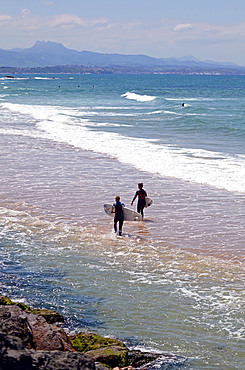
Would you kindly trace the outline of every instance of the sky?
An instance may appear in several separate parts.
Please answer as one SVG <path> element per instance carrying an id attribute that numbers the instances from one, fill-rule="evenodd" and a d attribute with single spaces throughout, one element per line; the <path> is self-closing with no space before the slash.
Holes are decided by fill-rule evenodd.
<path id="1" fill-rule="evenodd" d="M 245 67 L 245 0 L 101 0 L 0 0 L 0 49 L 27 48 L 33 46 L 36 41 L 50 41 L 62 43 L 65 47 L 81 51 L 86 50 L 105 53 L 138 54 L 145 54 L 157 58 L 192 56 L 201 60 L 210 60 L 222 62 L 232 62 Z"/>

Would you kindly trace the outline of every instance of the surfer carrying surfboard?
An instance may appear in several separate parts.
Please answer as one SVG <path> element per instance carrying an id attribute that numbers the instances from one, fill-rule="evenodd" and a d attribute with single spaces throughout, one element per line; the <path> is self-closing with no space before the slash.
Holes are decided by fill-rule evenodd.
<path id="1" fill-rule="evenodd" d="M 119 236 L 123 235 L 122 234 L 122 228 L 124 219 L 123 212 L 123 207 L 125 207 L 124 203 L 121 203 L 120 201 L 120 197 L 118 196 L 117 195 L 115 199 L 116 201 L 115 205 L 114 203 L 111 212 L 111 213 L 115 213 L 114 222 L 114 229 L 116 233 L 117 231 L 117 224 L 119 221 Z"/>
<path id="2" fill-rule="evenodd" d="M 142 216 L 142 221 L 144 216 L 143 211 L 146 205 L 146 200 L 147 194 L 145 190 L 143 188 L 143 183 L 139 183 L 138 186 L 139 191 L 136 191 L 135 195 L 131 203 L 132 206 L 134 201 L 138 196 L 137 211 L 137 212 L 141 214 Z"/>

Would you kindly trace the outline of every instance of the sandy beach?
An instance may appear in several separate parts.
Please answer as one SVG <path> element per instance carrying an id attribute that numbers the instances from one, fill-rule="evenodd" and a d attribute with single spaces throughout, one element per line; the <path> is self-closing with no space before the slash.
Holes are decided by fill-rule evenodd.
<path id="1" fill-rule="evenodd" d="M 4 142 L 4 156 L 2 162 L 2 175 L 1 192 L 3 204 L 9 204 L 18 210 L 26 211 L 54 222 L 64 222 L 70 225 L 94 227 L 96 236 L 106 233 L 110 234 L 112 227 L 112 219 L 104 214 L 103 203 L 113 203 L 116 195 L 120 195 L 122 200 L 128 208 L 136 209 L 130 205 L 136 190 L 138 181 L 144 182 L 144 186 L 153 201 L 153 205 L 145 210 L 145 223 L 135 223 L 125 222 L 124 227 L 124 237 L 140 238 L 154 245 L 190 251 L 198 254 L 242 262 L 245 256 L 244 243 L 244 217 L 243 195 L 233 194 L 227 191 L 189 183 L 170 178 L 158 177 L 122 164 L 117 161 L 96 153 L 82 151 L 67 147 L 62 144 L 53 143 L 51 149 L 48 141 L 42 140 L 37 148 L 32 138 L 15 137 L 8 137 L 8 143 Z M 8 163 L 12 164 L 9 169 Z"/>

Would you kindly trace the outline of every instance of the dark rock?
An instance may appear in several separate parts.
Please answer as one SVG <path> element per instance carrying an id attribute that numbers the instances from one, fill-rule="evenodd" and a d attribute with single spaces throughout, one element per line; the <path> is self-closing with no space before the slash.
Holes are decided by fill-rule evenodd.
<path id="1" fill-rule="evenodd" d="M 128 353 L 128 364 L 136 368 L 138 368 L 157 359 L 162 354 L 156 353 L 142 352 L 138 350 L 133 350 Z"/>
<path id="2" fill-rule="evenodd" d="M 27 317 L 21 309 L 17 306 L 0 306 L 0 333 L 5 334 L 12 337 L 18 338 L 22 341 L 24 348 L 33 348 L 33 338 L 32 333 L 27 321 Z"/>
<path id="3" fill-rule="evenodd" d="M 18 370 L 41 369 L 50 370 L 91 369 L 104 370 L 109 368 L 130 370 L 135 369 L 151 370 L 173 366 L 179 366 L 185 363 L 185 358 L 171 354 L 155 353 L 146 353 L 139 351 L 129 351 L 127 347 L 121 342 L 115 339 L 105 338 L 93 333 L 79 333 L 68 338 L 64 330 L 57 326 L 48 323 L 44 316 L 51 316 L 47 319 L 52 322 L 53 311 L 46 310 L 34 310 L 21 303 L 17 304 L 13 302 L 6 297 L 0 297 L 0 370 Z M 32 312 L 40 312 L 44 315 L 37 315 Z"/>
<path id="4" fill-rule="evenodd" d="M 97 362 L 95 362 L 95 364 L 96 370 L 108 370 L 108 367 L 107 366 L 103 366 L 101 363 Z"/>
<path id="5" fill-rule="evenodd" d="M 58 369 L 56 370 L 77 369 L 90 369 L 95 370 L 95 364 L 93 359 L 87 355 L 82 353 L 74 352 L 73 353 L 69 352 L 63 352 L 58 351 L 50 352 L 43 352 L 39 353 L 38 351 L 32 354 L 33 363 L 37 369 L 49 370 L 53 370 Z"/>
<path id="6" fill-rule="evenodd" d="M 50 324 L 52 324 L 56 322 L 64 322 L 64 317 L 55 311 L 50 310 L 46 309 L 33 309 L 26 305 L 20 302 L 15 302 L 11 300 L 7 297 L 5 296 L 1 296 L 0 299 L 0 305 L 15 305 L 19 307 L 23 310 L 29 313 L 30 313 L 44 317 L 45 320 Z"/>
<path id="7" fill-rule="evenodd" d="M 26 370 L 33 369 L 32 364 L 32 359 L 30 355 L 28 354 L 27 350 L 12 350 L 10 349 L 3 352 L 0 352 L 0 369 L 3 370 Z"/>
<path id="8" fill-rule="evenodd" d="M 46 370 L 72 370 L 70 369 L 85 370 L 106 370 L 102 365 L 96 365 L 93 358 L 81 352 L 75 352 L 63 329 L 47 323 L 43 317 L 32 314 L 29 314 L 16 305 L 11 305 L 3 306 L 0 306 L 0 370 L 27 370 L 31 369 Z"/>
<path id="9" fill-rule="evenodd" d="M 64 317 L 55 311 L 50 310 L 46 309 L 30 309 L 26 312 L 29 312 L 36 315 L 41 316 L 48 322 L 46 323 L 52 324 L 56 322 L 64 322 Z"/>
<path id="10" fill-rule="evenodd" d="M 127 366 L 128 362 L 128 352 L 127 348 L 124 348 L 120 346 L 108 346 L 110 347 L 105 347 L 93 350 L 86 352 L 86 354 L 90 355 L 94 360 L 110 367 L 110 368 L 117 367 L 115 366 L 123 367 Z"/>
<path id="11" fill-rule="evenodd" d="M 172 366 L 179 366 L 184 364 L 186 360 L 184 357 L 166 353 L 156 353 L 136 351 L 130 351 L 128 355 L 128 361 L 129 365 L 133 367 L 133 369 L 155 370 L 163 368 L 168 368 Z"/>
<path id="12" fill-rule="evenodd" d="M 46 321 L 42 316 L 38 316 L 33 314 L 27 314 L 27 320 L 32 332 L 33 340 L 33 348 L 37 350 L 53 351 L 56 350 L 64 351 L 68 351 L 72 352 L 74 350 L 64 330 L 54 325 L 49 325 Z"/>
<path id="13" fill-rule="evenodd" d="M 0 332 L 0 348 L 2 352 L 8 350 L 6 349 L 19 350 L 24 350 L 25 348 L 23 342 L 20 338 Z"/>
<path id="14" fill-rule="evenodd" d="M 96 368 L 94 360 L 92 358 L 85 354 L 77 352 L 67 352 L 55 351 L 51 352 L 28 350 L 14 351 L 16 350 L 9 350 L 4 353 L 5 354 L 0 356 L 0 370 L 31 370 L 35 369 L 42 370 L 69 370 L 73 369 L 82 370 L 95 370 Z"/>
<path id="15" fill-rule="evenodd" d="M 52 351 L 57 350 L 74 352 L 74 350 L 64 330 L 54 325 L 49 325 L 43 317 L 28 313 L 17 306 L 7 305 L 9 306 L 0 306 L 0 332 L 16 337 L 21 339 L 25 348 L 40 350 Z"/>

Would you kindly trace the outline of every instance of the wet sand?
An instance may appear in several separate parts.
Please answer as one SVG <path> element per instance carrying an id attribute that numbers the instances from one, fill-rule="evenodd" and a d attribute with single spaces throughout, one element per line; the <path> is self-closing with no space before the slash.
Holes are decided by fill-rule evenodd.
<path id="1" fill-rule="evenodd" d="M 13 298 L 23 296 L 24 302 L 40 306 L 45 305 L 69 317 L 69 328 L 93 331 L 126 339 L 133 348 L 138 348 L 173 352 L 190 358 L 190 368 L 206 369 L 215 367 L 218 361 L 224 370 L 230 370 L 235 362 L 240 366 L 243 358 L 242 341 L 244 334 L 244 196 L 183 182 L 169 178 L 162 178 L 138 171 L 107 157 L 43 139 L 36 140 L 29 137 L 5 135 L 1 144 L 0 220 L 2 227 L 2 259 L 3 272 L 1 286 L 3 292 Z M 113 202 L 115 195 L 120 195 L 123 202 L 129 207 L 139 181 L 144 183 L 149 196 L 153 199 L 153 205 L 146 210 L 144 222 L 124 222 L 123 238 L 116 237 L 112 231 L 113 219 L 104 213 L 103 204 Z"/>
<path id="2" fill-rule="evenodd" d="M 116 195 L 120 195 L 121 199 L 127 207 L 135 209 L 136 202 L 132 208 L 130 204 L 137 188 L 137 182 L 143 182 L 145 190 L 153 200 L 153 205 L 145 210 L 145 222 L 125 222 L 123 229 L 124 235 L 142 239 L 153 244 L 158 248 L 165 247 L 184 250 L 196 254 L 201 254 L 234 261 L 244 262 L 245 254 L 245 210 L 244 206 L 245 196 L 213 188 L 181 181 L 170 178 L 162 178 L 138 171 L 129 166 L 122 165 L 118 161 L 99 154 L 84 151 L 61 144 L 40 139 L 37 146 L 35 139 L 26 137 L 6 135 L 1 151 L 1 174 L 2 179 L 0 187 L 1 204 L 26 211 L 52 221 L 79 226 L 92 226 L 99 235 L 112 230 L 112 219 L 105 214 L 103 208 L 103 203 L 112 203 Z"/>

